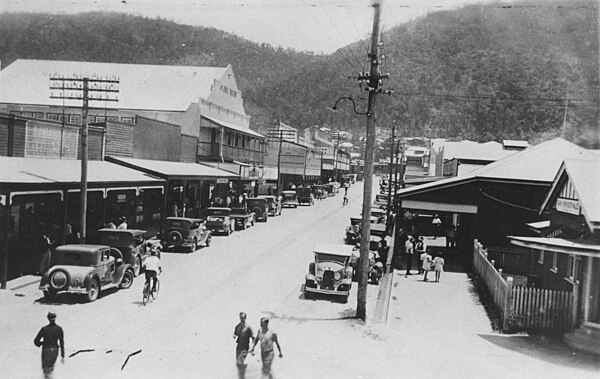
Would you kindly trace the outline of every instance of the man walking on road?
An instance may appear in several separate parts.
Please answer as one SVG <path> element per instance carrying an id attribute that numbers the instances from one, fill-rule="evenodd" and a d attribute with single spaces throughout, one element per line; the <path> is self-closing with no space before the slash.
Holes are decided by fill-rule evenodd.
<path id="1" fill-rule="evenodd" d="M 261 326 L 261 330 L 258 332 L 252 348 L 251 353 L 254 354 L 254 348 L 259 340 L 261 344 L 262 373 L 264 377 L 272 378 L 271 368 L 274 357 L 273 344 L 277 346 L 279 353 L 279 357 L 282 358 L 282 354 L 278 339 L 277 334 L 268 328 L 269 321 L 267 317 L 263 317 L 260 322 Z"/>
<path id="2" fill-rule="evenodd" d="M 64 363 L 64 337 L 62 328 L 55 323 L 56 318 L 56 314 L 49 312 L 47 316 L 49 323 L 48 325 L 41 328 L 34 340 L 35 347 L 42 347 L 42 354 L 41 358 L 42 362 L 42 367 L 44 374 L 44 378 L 48 379 L 52 377 L 54 366 L 58 356 L 59 342 L 60 344 L 60 351 L 62 360 Z"/>
<path id="3" fill-rule="evenodd" d="M 254 336 L 252 328 L 246 324 L 246 316 L 247 316 L 245 312 L 240 312 L 239 316 L 240 322 L 236 326 L 234 330 L 233 338 L 236 339 L 237 346 L 236 347 L 236 363 L 238 371 L 238 377 L 241 379 L 245 379 L 245 373 L 247 364 L 244 362 L 247 356 L 251 339 L 254 340 Z"/>

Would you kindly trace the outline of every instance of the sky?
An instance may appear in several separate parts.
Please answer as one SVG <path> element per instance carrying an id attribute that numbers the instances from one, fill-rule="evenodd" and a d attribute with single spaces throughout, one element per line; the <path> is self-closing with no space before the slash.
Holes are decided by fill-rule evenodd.
<path id="1" fill-rule="evenodd" d="M 372 0 L 0 0 L 0 12 L 29 12 L 67 14 L 103 10 L 145 16 L 153 18 L 158 17 L 183 24 L 211 27 L 229 32 L 253 42 L 268 43 L 275 47 L 291 48 L 297 51 L 309 51 L 328 54 L 357 40 L 369 38 L 372 29 L 373 17 Z M 382 31 L 434 11 L 449 10 L 468 4 L 490 2 L 490 0 L 383 0 L 381 16 Z"/>

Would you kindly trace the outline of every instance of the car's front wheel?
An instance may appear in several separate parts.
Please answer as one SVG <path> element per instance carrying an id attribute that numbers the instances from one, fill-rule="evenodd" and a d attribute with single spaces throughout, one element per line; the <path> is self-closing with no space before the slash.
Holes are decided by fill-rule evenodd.
<path id="1" fill-rule="evenodd" d="M 129 270 L 126 270 L 120 284 L 120 288 L 123 289 L 127 289 L 131 287 L 133 283 L 134 278 L 134 274 L 133 271 L 128 269 Z"/>
<path id="2" fill-rule="evenodd" d="M 92 302 L 96 300 L 98 297 L 100 290 L 100 284 L 98 280 L 99 279 L 93 279 L 90 285 L 89 291 L 88 291 L 86 295 L 86 299 L 88 302 Z"/>

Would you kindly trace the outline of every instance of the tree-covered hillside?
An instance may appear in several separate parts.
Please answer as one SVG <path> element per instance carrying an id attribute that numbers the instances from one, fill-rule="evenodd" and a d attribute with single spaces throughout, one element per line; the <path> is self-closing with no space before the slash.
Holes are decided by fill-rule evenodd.
<path id="1" fill-rule="evenodd" d="M 380 96 L 377 102 L 378 126 L 386 127 L 395 119 L 404 134 L 479 140 L 526 139 L 534 142 L 560 135 L 582 145 L 599 148 L 599 98 L 598 13 L 596 1 L 565 2 L 533 1 L 510 6 L 499 4 L 467 7 L 459 10 L 435 13 L 384 32 L 382 39 L 384 59 L 382 70 L 392 77 L 383 86 L 396 92 L 391 96 Z M 263 131 L 276 119 L 300 127 L 326 124 L 364 136 L 364 116 L 354 115 L 351 104 L 340 104 L 340 113 L 334 114 L 326 110 L 338 97 L 352 95 L 357 99 L 357 106 L 364 110 L 367 104 L 357 96 L 366 97 L 356 82 L 347 78 L 368 67 L 366 59 L 368 41 L 359 41 L 330 55 L 314 55 L 253 43 L 219 30 L 175 24 L 168 21 L 116 14 L 91 13 L 71 16 L 56 16 L 32 14 L 0 14 L 0 57 L 3 67 L 18 58 L 77 60 L 131 63 L 221 66 L 232 64 L 254 127 Z"/>

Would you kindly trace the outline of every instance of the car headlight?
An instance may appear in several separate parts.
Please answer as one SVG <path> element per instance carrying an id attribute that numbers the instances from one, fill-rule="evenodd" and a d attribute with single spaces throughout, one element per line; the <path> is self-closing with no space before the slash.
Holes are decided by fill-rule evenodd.
<path id="1" fill-rule="evenodd" d="M 334 277 L 335 280 L 340 280 L 341 278 L 341 273 L 339 272 L 335 272 Z"/>

